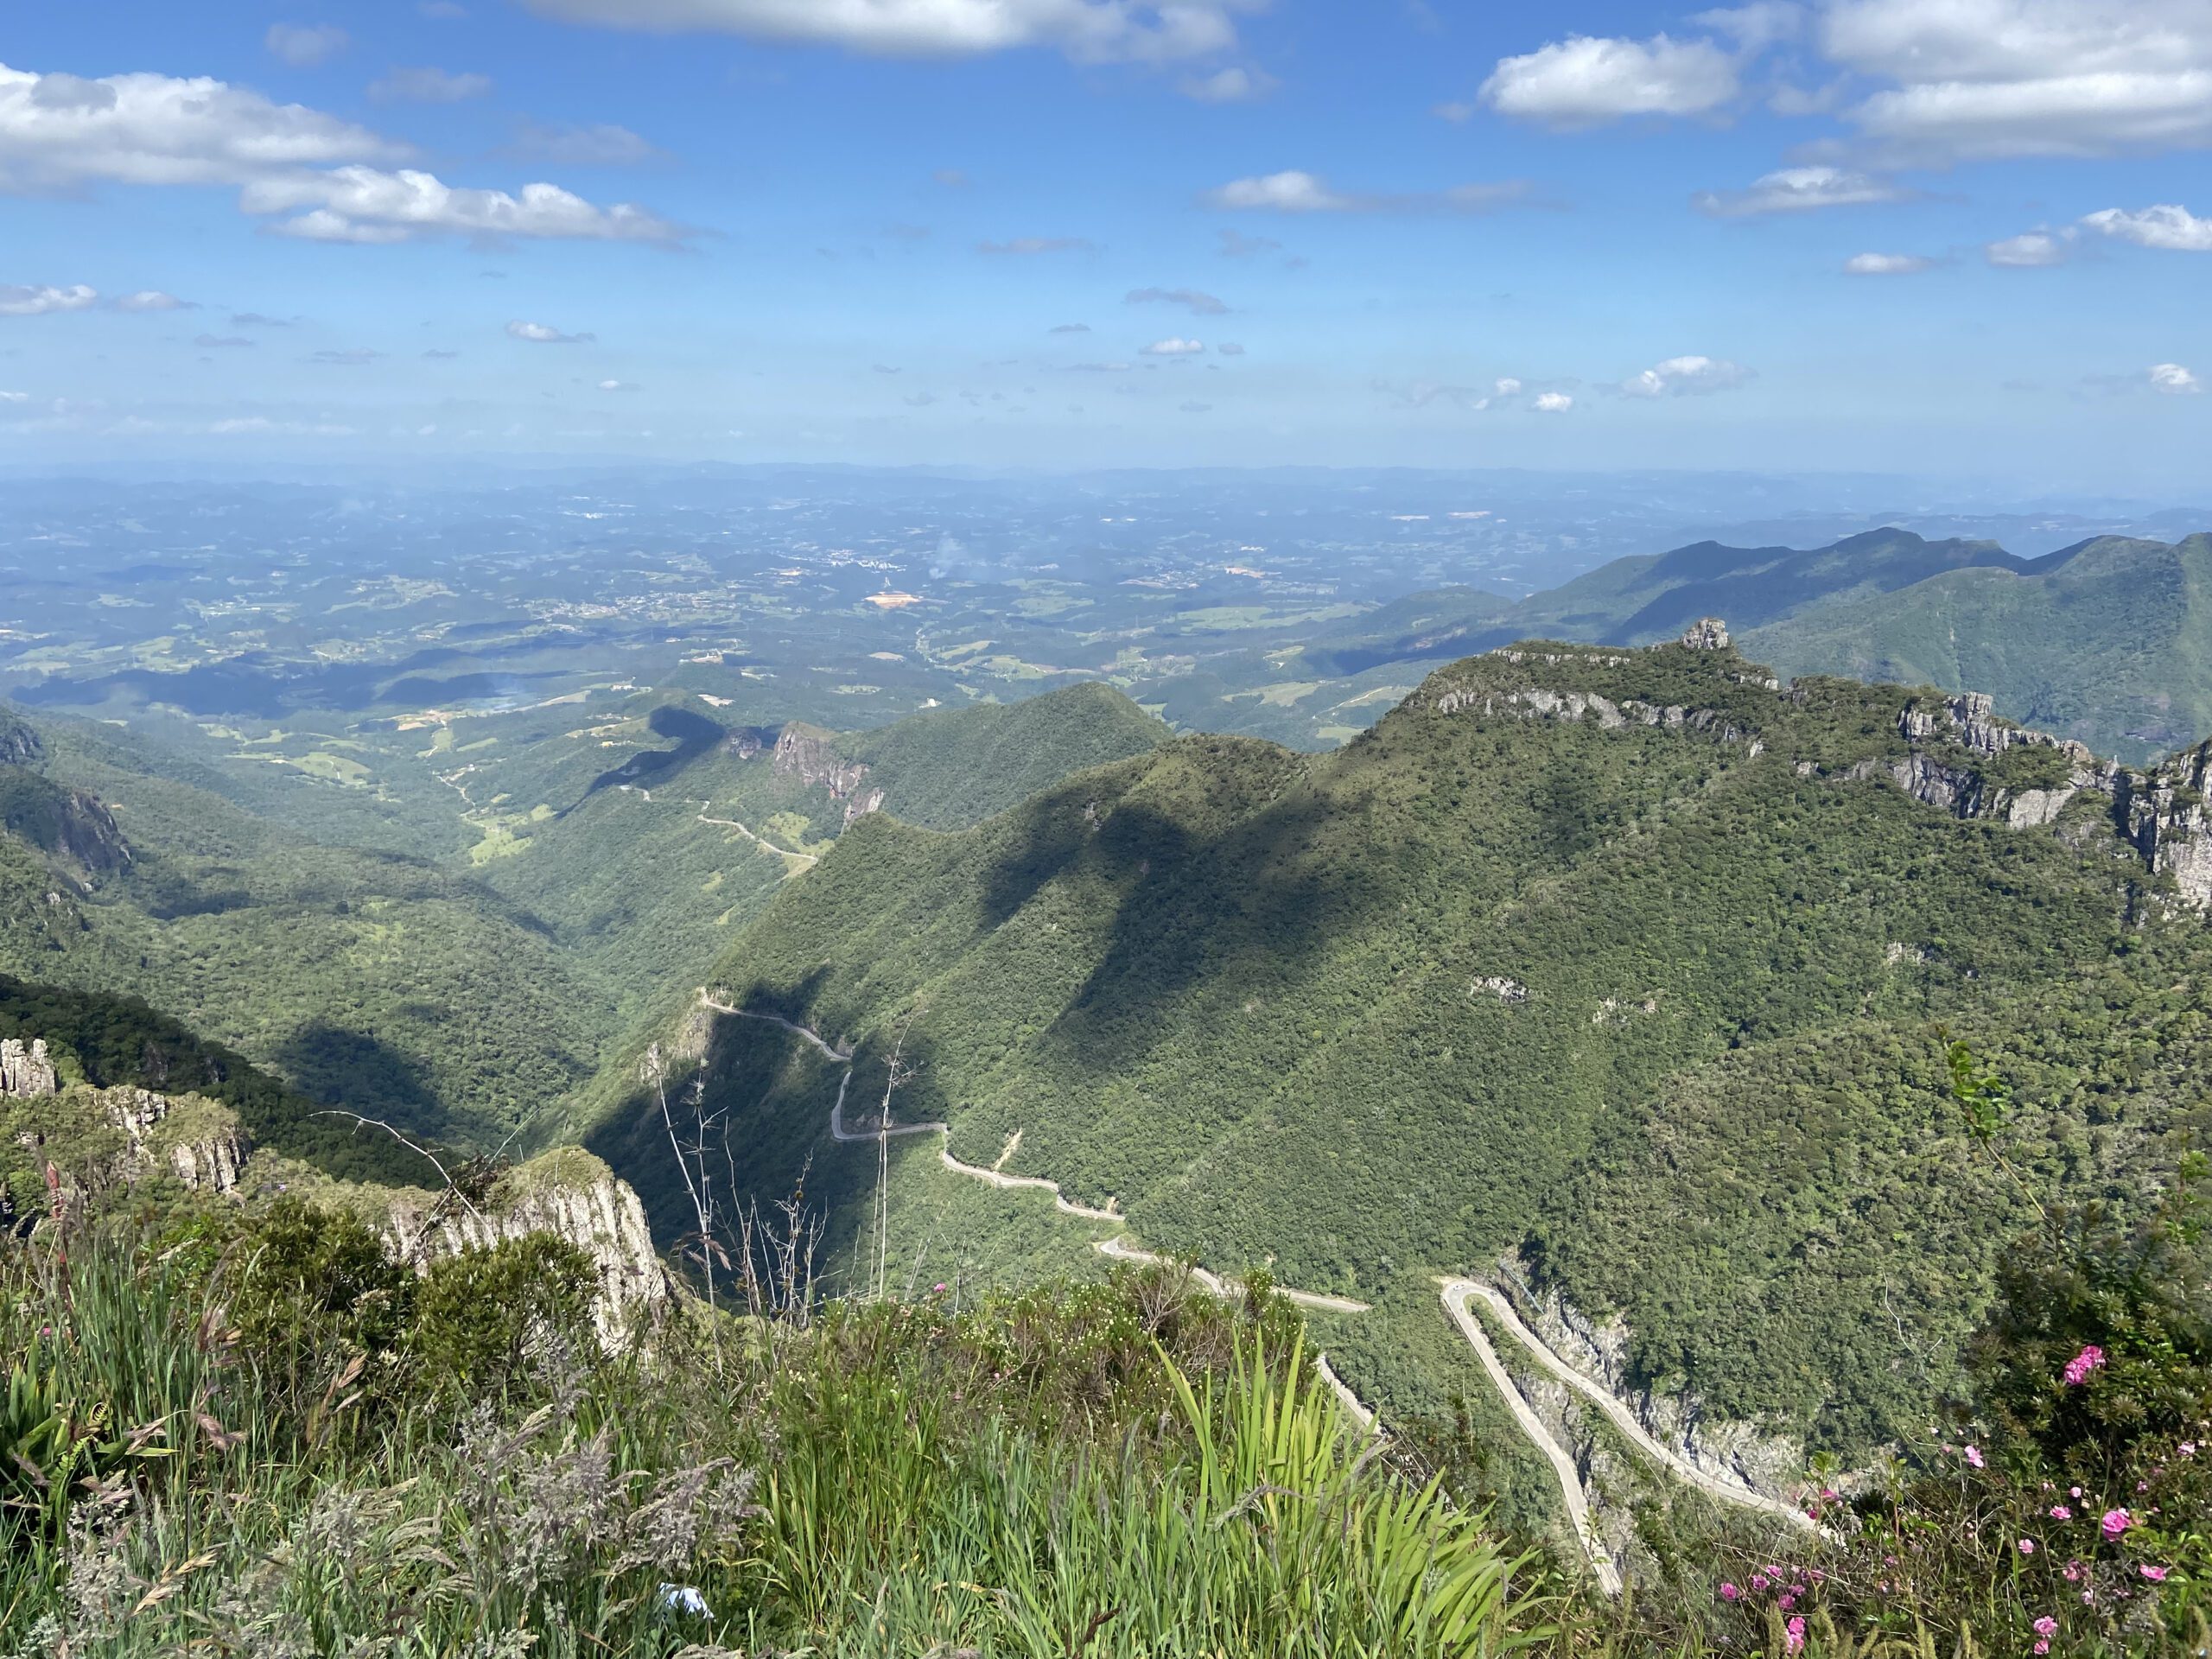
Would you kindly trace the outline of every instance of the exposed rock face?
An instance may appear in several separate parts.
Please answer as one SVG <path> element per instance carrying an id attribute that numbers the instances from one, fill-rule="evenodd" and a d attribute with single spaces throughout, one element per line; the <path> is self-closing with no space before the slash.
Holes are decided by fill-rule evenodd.
<path id="1" fill-rule="evenodd" d="M 671 1297 L 671 1283 L 656 1250 L 637 1192 L 590 1154 L 568 1149 L 546 1155 L 511 1173 L 475 1213 L 413 1196 L 399 1198 L 391 1208 L 391 1229 L 396 1247 L 427 1270 L 429 1262 L 540 1233 L 551 1234 L 578 1248 L 590 1259 L 601 1281 L 595 1316 L 602 1338 L 613 1343 Z"/>
<path id="2" fill-rule="evenodd" d="M 169 1098 L 136 1087 L 105 1090 L 103 1097 L 108 1115 L 130 1141 L 123 1177 L 132 1181 L 164 1165 L 187 1188 L 225 1193 L 237 1188 L 252 1144 L 242 1128 L 225 1113 L 223 1120 L 201 1126 L 199 1133 L 159 1135 L 156 1128 L 170 1117 L 175 1105 Z"/>
<path id="3" fill-rule="evenodd" d="M 1732 640 L 1724 620 L 1714 617 L 1706 617 L 1695 621 L 1682 635 L 1681 644 L 1693 650 L 1713 651 L 1726 649 Z"/>
<path id="4" fill-rule="evenodd" d="M 861 789 L 869 770 L 864 764 L 844 760 L 836 753 L 830 737 L 789 725 L 776 741 L 772 766 L 777 775 L 794 777 L 804 784 L 826 789 L 833 799 L 846 803 L 844 823 L 848 828 L 858 817 L 882 808 L 886 792 L 880 788 Z"/>
<path id="5" fill-rule="evenodd" d="M 1526 1003 L 1529 999 L 1529 993 L 1525 985 L 1511 978 L 1497 975 L 1478 979 L 1470 986 L 1470 994 L 1492 996 L 1502 1004 L 1515 1005 Z"/>
<path id="6" fill-rule="evenodd" d="M 1618 702 L 1598 693 L 1561 692 L 1539 687 L 1498 694 L 1467 690 L 1445 692 L 1433 703 L 1437 712 L 1446 715 L 1473 708 L 1487 716 L 1503 713 L 1535 718 L 1580 721 L 1593 715 L 1602 728 L 1617 729 L 1632 725 L 1691 731 L 1708 735 L 1723 743 L 1747 742 L 1753 759 L 1764 752 L 1764 744 L 1719 710 L 1691 709 L 1681 705 L 1660 706 L 1630 698 Z"/>
<path id="7" fill-rule="evenodd" d="M 51 1096 L 58 1092 L 57 1073 L 43 1039 L 33 1039 L 28 1047 L 18 1039 L 0 1039 L 0 1095 L 24 1097 Z"/>
<path id="8" fill-rule="evenodd" d="M 2172 878 L 2177 901 L 2201 912 L 2212 912 L 2212 812 L 2206 798 L 2212 786 L 2212 740 L 2183 752 L 2146 773 L 2125 772 L 2115 806 L 2124 832 L 2149 861 L 2154 875 Z"/>
<path id="9" fill-rule="evenodd" d="M 6 709 L 0 707 L 0 765 L 30 765 L 40 760 L 43 753 L 42 743 L 33 728 Z"/>
<path id="10" fill-rule="evenodd" d="M 741 760 L 749 760 L 772 748 L 778 741 L 779 729 L 774 728 L 745 727 L 731 731 L 726 744 L 728 750 Z"/>

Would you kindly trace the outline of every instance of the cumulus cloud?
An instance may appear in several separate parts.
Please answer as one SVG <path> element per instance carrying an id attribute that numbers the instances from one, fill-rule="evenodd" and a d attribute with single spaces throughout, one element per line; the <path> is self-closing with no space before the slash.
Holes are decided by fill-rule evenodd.
<path id="1" fill-rule="evenodd" d="M 961 56 L 1027 47 L 1054 48 L 1079 60 L 1163 62 L 1185 60 L 1232 48 L 1237 42 L 1232 12 L 1263 6 L 1265 0 L 524 0 L 533 10 L 563 21 L 658 32 L 719 32 L 764 39 L 826 45 L 882 55 Z"/>
<path id="2" fill-rule="evenodd" d="M 1478 92 L 1482 100 L 1502 114 L 1565 128 L 1586 127 L 1638 115 L 1689 116 L 1709 112 L 1732 99 L 1740 89 L 1737 56 L 1709 41 L 1675 41 L 1662 34 L 1648 41 L 1575 35 L 1529 54 L 1501 60 Z"/>
<path id="3" fill-rule="evenodd" d="M 1573 408 L 1574 400 L 1571 395 L 1563 392 L 1548 391 L 1538 395 L 1534 401 L 1533 407 L 1538 413 L 1566 413 Z"/>
<path id="4" fill-rule="evenodd" d="M 20 404 L 29 401 L 29 394 L 24 391 L 0 390 L 0 403 L 14 404 Z"/>
<path id="5" fill-rule="evenodd" d="M 1852 257 L 1846 261 L 1843 268 L 1846 272 L 1856 276 L 1890 276 L 1916 274 L 1929 269 L 1935 262 L 1927 257 L 1915 255 L 1865 252 Z"/>
<path id="6" fill-rule="evenodd" d="M 1065 252 L 1089 252 L 1096 251 L 1096 245 L 1085 238 L 1020 238 L 1004 241 L 984 241 L 977 244 L 977 251 L 990 255 L 1010 256 L 1032 256 Z"/>
<path id="7" fill-rule="evenodd" d="M 515 192 L 455 188 L 426 171 L 385 168 L 410 159 L 409 149 L 359 126 L 299 105 L 282 105 L 218 80 L 133 73 L 93 80 L 62 74 L 37 74 L 0 67 L 0 191 L 69 191 L 98 182 L 143 185 L 221 185 L 239 187 L 241 210 L 253 215 L 296 214 L 270 228 L 287 235 L 325 241 L 385 243 L 442 233 L 677 242 L 682 230 L 631 203 L 599 207 L 553 184 L 531 183 Z"/>
<path id="8" fill-rule="evenodd" d="M 2203 388 L 2197 376 L 2188 368 L 2176 363 L 2164 363 L 2153 365 L 2146 372 L 2148 381 L 2155 391 L 2170 395 L 2190 395 L 2201 393 Z"/>
<path id="9" fill-rule="evenodd" d="M 1482 213 L 1512 204 L 1526 196 L 1527 186 L 1520 181 L 1456 186 L 1440 192 L 1395 194 L 1348 192 L 1338 190 L 1313 174 L 1295 169 L 1235 180 L 1205 194 L 1205 205 L 1225 210 L 1294 213 L 1429 212 Z"/>
<path id="10" fill-rule="evenodd" d="M 524 185 L 519 193 L 453 188 L 427 172 L 404 168 L 391 172 L 359 165 L 270 178 L 248 184 L 240 195 L 243 210 L 256 215 L 297 214 L 269 226 L 274 233 L 318 241 L 385 243 L 410 240 L 421 235 L 454 232 L 497 238 L 556 238 L 674 244 L 685 234 L 680 228 L 632 203 L 618 203 L 603 208 L 550 182 Z"/>
<path id="11" fill-rule="evenodd" d="M 1202 353 L 1205 348 L 1203 343 L 1194 339 L 1172 337 L 1155 341 L 1143 349 L 1143 354 L 1156 357 L 1179 357 Z"/>
<path id="12" fill-rule="evenodd" d="M 1819 45 L 1829 58 L 1847 69 L 1897 83 L 1866 98 L 1849 115 L 1865 134 L 1903 160 L 1936 164 L 1967 159 L 2037 156 L 2096 156 L 2212 143 L 2212 8 L 2201 0 L 1833 0 L 1822 15 Z"/>
<path id="13" fill-rule="evenodd" d="M 1751 372 L 1734 363 L 1694 353 L 1669 359 L 1630 378 L 1619 389 L 1629 396 L 1649 397 L 1703 394 L 1738 388 L 1751 378 Z"/>
<path id="14" fill-rule="evenodd" d="M 1704 191 L 1692 198 L 1699 211 L 1715 217 L 1745 217 L 1808 211 L 1829 207 L 1876 204 L 1910 200 L 1913 193 L 1890 181 L 1830 165 L 1812 165 L 1780 169 L 1761 176 L 1746 189 L 1733 191 Z"/>
<path id="15" fill-rule="evenodd" d="M 493 85 L 489 76 L 476 73 L 454 73 L 435 66 L 395 67 L 369 86 L 368 94 L 373 102 L 448 104 L 461 102 L 489 94 Z"/>
<path id="16" fill-rule="evenodd" d="M 2047 268 L 2064 264 L 2072 251 L 2067 237 L 2036 230 L 1987 244 L 1983 251 L 1988 264 L 2002 268 Z"/>
<path id="17" fill-rule="evenodd" d="M 1263 72 L 1230 66 L 1211 75 L 1185 77 L 1177 86 L 1181 93 L 1199 102 L 1221 105 L 1255 101 L 1274 91 L 1279 83 Z"/>
<path id="18" fill-rule="evenodd" d="M 96 290 L 81 283 L 67 287 L 0 284 L 0 317 L 21 317 L 85 309 L 95 304 L 99 297 Z"/>
<path id="19" fill-rule="evenodd" d="M 1169 289 L 1154 287 L 1131 290 L 1125 295 L 1125 303 L 1166 303 L 1186 308 L 1193 315 L 1224 315 L 1230 309 L 1223 301 L 1209 294 L 1186 288 Z"/>
<path id="20" fill-rule="evenodd" d="M 506 333 L 514 339 L 531 343 L 565 345 L 593 342 L 595 336 L 588 333 L 569 334 L 541 322 L 517 320 L 506 324 Z"/>
<path id="21" fill-rule="evenodd" d="M 2198 218 L 2177 204 L 2161 204 L 2134 212 L 2109 208 L 2085 216 L 2082 224 L 2113 237 L 2151 249 L 2201 252 L 2212 251 L 2212 218 Z"/>
<path id="22" fill-rule="evenodd" d="M 334 24 L 308 26 L 280 22 L 271 25 L 264 37 L 266 49 L 292 67 L 316 67 L 345 49 L 351 41 L 346 30 Z"/>

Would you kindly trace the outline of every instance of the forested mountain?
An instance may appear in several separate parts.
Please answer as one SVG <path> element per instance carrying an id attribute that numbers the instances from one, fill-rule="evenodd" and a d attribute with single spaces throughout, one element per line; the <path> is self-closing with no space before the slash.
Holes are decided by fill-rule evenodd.
<path id="1" fill-rule="evenodd" d="M 1433 664 L 1531 636 L 1638 646 L 1675 638 L 1699 616 L 1726 616 L 1750 651 L 1789 674 L 1814 672 L 1989 693 L 2005 716 L 2049 728 L 2132 761 L 2146 761 L 2212 734 L 2212 536 L 2171 543 L 2105 536 L 2034 559 L 2017 558 L 1992 541 L 1930 539 L 1886 528 L 1811 550 L 1728 547 L 1708 540 L 1659 555 L 1624 557 L 1516 603 L 1471 588 L 1433 589 L 1321 627 L 1299 647 L 1231 658 L 1152 692 L 1171 720 L 1218 729 L 1222 709 L 1235 710 L 1234 728 L 1310 747 L 1310 736 L 1350 737 L 1344 712 L 1364 693 L 1402 695 Z M 1306 709 L 1332 711 L 1320 727 Z"/>
<path id="2" fill-rule="evenodd" d="M 2212 535 L 2196 535 L 2173 544 L 2113 537 L 2100 537 L 2017 569 L 1994 564 L 1942 574 L 1896 592 L 1840 594 L 1759 630 L 1745 645 L 1790 671 L 1835 673 L 1985 690 L 2005 714 L 2138 760 L 2194 742 L 2212 732 Z"/>
<path id="3" fill-rule="evenodd" d="M 1520 1252 L 1527 1272 L 1588 1313 L 1626 1313 L 1635 1375 L 1835 1445 L 1864 1448 L 1925 1411 L 1986 1298 L 1993 1250 L 2023 1223 L 2018 1195 L 1981 1177 L 1940 1084 L 1944 1023 L 2018 1071 L 2022 1160 L 2069 1193 L 2132 1204 L 2166 1167 L 2190 1111 L 2212 975 L 2202 798 L 2206 751 L 2139 775 L 1989 720 L 1984 703 L 1827 678 L 1783 689 L 1734 651 L 1528 645 L 1444 667 L 1362 739 L 1320 757 L 1235 738 L 1188 737 L 1084 773 L 956 836 L 867 816 L 737 940 L 716 976 L 717 998 L 858 1045 L 850 1101 L 880 1102 L 898 1046 L 897 1118 L 950 1122 L 950 1153 L 971 1165 L 1058 1180 L 1072 1200 L 1119 1211 L 1152 1246 L 1367 1299 Z M 767 1020 L 721 1018 L 674 1039 L 702 1064 L 701 1110 L 756 1194 L 864 1192 L 876 1165 L 826 1136 L 842 1069 Z M 594 1145 L 662 1201 L 674 1182 L 658 1117 L 633 1098 L 607 1109 Z M 1862 1338 L 1875 1319 L 1908 1332 L 1915 1364 Z"/>

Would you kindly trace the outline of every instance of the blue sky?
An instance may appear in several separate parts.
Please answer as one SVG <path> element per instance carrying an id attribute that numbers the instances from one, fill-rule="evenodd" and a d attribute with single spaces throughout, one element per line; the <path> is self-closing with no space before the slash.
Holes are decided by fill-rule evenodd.
<path id="1" fill-rule="evenodd" d="M 1577 0 L 1541 7 L 1421 0 L 404 0 L 178 6 L 107 0 L 99 5 L 12 9 L 0 56 L 0 461 L 568 455 L 1044 466 L 1296 463 L 1894 470 L 2037 486 L 2206 494 L 2212 442 L 2212 0 L 1817 0 L 1707 11 Z"/>

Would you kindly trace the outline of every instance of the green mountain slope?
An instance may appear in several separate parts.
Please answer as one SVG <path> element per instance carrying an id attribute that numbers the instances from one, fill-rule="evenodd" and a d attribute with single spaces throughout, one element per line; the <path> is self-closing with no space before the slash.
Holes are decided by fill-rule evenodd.
<path id="1" fill-rule="evenodd" d="M 0 772 L 0 798 L 33 803 L 0 830 L 0 969 L 60 986 L 136 995 L 316 1097 L 430 1134 L 495 1142 L 591 1074 L 609 1014 L 607 997 L 531 920 L 476 885 L 414 859 L 317 844 L 175 775 L 175 769 L 97 724 L 50 719 L 35 723 L 36 749 Z"/>
<path id="2" fill-rule="evenodd" d="M 2194 536 L 2175 545 L 2116 537 L 2100 538 L 2024 569 L 1965 569 L 1891 593 L 1834 598 L 1757 631 L 1745 646 L 1792 672 L 1830 672 L 1984 690 L 2004 713 L 2133 760 L 2145 760 L 2212 733 L 2212 536 Z"/>
<path id="3" fill-rule="evenodd" d="M 1077 778 L 956 836 L 864 817 L 806 879 L 785 887 L 719 969 L 721 996 L 859 1045 L 849 1101 L 873 1112 L 899 1043 L 899 1119 L 950 1122 L 950 1151 L 969 1164 L 1056 1179 L 1082 1204 L 1118 1206 L 1148 1244 L 1370 1300 L 1518 1250 L 1586 1312 L 1630 1309 L 1639 1370 L 1834 1443 L 1862 1446 L 1925 1410 L 1986 1292 L 1991 1250 L 2021 1219 L 1975 1169 L 1926 1072 L 1936 1019 L 2012 1052 L 2102 975 L 2109 1031 L 2163 995 L 2202 1020 L 2212 962 L 2202 919 L 2164 916 L 2139 837 L 2150 786 L 2046 747 L 1981 753 L 2004 741 L 1900 689 L 1816 679 L 1785 693 L 1732 652 L 1531 646 L 1452 664 L 1344 750 L 1308 757 L 1245 739 L 1189 738 Z M 848 1203 L 874 1179 L 874 1147 L 838 1148 L 825 1135 L 840 1071 L 766 1020 L 721 1018 L 671 1034 L 672 1052 L 701 1061 L 701 1109 L 752 1192 Z M 2127 1073 L 2092 1134 L 2082 1084 L 2036 1074 L 2031 1160 L 2082 1192 L 2137 1194 L 2183 1107 L 2155 1065 Z M 633 1098 L 608 1110 L 593 1144 L 660 1204 L 675 1179 L 657 1110 Z M 1869 1320 L 1905 1320 L 1924 1359 L 1906 1371 L 1861 1351 Z M 1720 1351 L 1686 1335 L 1777 1300 L 1784 1317 Z M 1700 1216 L 1716 1192 L 1739 1205 L 1706 1227 L 1627 1228 L 1616 1213 Z M 1878 1057 L 1832 1082 L 1821 1044 Z M 1783 1123 L 1799 1139 L 1753 1165 L 1738 1157 Z M 2029 797 L 2075 771 L 2100 789 Z M 1682 1270 L 1656 1282 L 1648 1268 L 1669 1252 Z"/>

